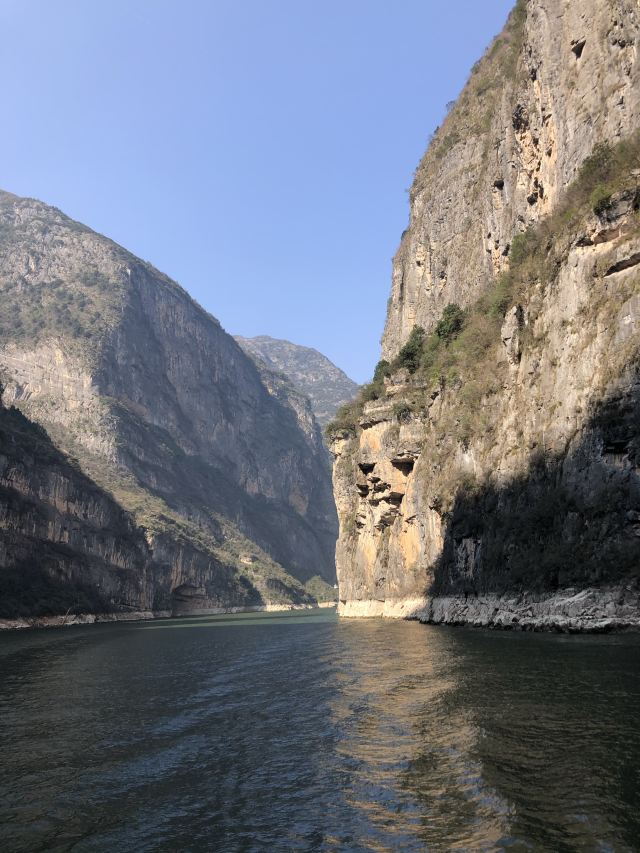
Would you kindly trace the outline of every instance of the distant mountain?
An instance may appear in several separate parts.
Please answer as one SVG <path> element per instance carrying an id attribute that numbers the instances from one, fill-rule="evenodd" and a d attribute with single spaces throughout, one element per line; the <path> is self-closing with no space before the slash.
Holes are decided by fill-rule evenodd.
<path id="1" fill-rule="evenodd" d="M 247 353 L 262 360 L 267 366 L 286 375 L 297 390 L 308 397 L 317 420 L 323 427 L 332 420 L 339 407 L 354 398 L 358 390 L 359 386 L 325 356 L 314 349 L 266 336 L 247 338 L 236 336 L 236 340 Z"/>

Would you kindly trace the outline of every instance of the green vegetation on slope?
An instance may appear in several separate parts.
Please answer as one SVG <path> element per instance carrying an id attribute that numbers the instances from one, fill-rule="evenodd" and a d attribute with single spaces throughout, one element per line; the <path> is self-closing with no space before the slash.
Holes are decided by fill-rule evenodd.
<path id="1" fill-rule="evenodd" d="M 0 339 L 30 346 L 48 338 L 64 336 L 69 343 L 87 350 L 86 341 L 103 335 L 117 320 L 117 311 L 123 297 L 123 284 L 115 278 L 107 277 L 100 269 L 87 263 L 62 279 L 53 271 L 43 274 L 41 270 L 43 260 L 52 249 L 64 252 L 74 245 L 81 247 L 85 235 L 92 235 L 91 230 L 65 217 L 54 209 L 44 208 L 41 216 L 30 216 L 24 220 L 3 213 L 2 202 L 6 196 L 12 210 L 16 202 L 15 198 L 0 193 L 0 257 L 12 274 L 1 282 L 3 309 L 0 315 Z"/>
<path id="2" fill-rule="evenodd" d="M 334 588 L 318 575 L 317 575 L 308 580 L 304 585 L 305 589 L 317 602 L 322 603 L 335 602 L 337 599 L 337 592 Z"/>
<path id="3" fill-rule="evenodd" d="M 427 335 L 421 327 L 415 327 L 394 362 L 381 361 L 375 371 L 373 381 L 364 387 L 356 400 L 340 409 L 335 420 L 326 427 L 328 436 L 342 432 L 355 434 L 365 403 L 382 398 L 385 394 L 385 378 L 404 368 L 412 375 L 414 387 L 421 390 L 414 398 L 416 408 L 423 404 L 434 386 L 458 388 L 459 437 L 464 439 L 482 424 L 478 406 L 482 399 L 498 390 L 500 383 L 497 371 L 501 327 L 508 309 L 530 297 L 536 284 L 553 282 L 571 247 L 580 234 L 585 218 L 594 214 L 605 216 L 614 196 L 624 191 L 635 192 L 636 225 L 628 237 L 640 232 L 640 193 L 633 172 L 640 168 L 640 132 L 614 146 L 599 145 L 583 164 L 577 177 L 551 215 L 523 233 L 516 235 L 511 242 L 509 270 L 490 280 L 480 298 L 465 311 L 454 305 L 447 306 L 433 333 Z M 535 319 L 536 301 L 529 299 L 530 321 Z"/>

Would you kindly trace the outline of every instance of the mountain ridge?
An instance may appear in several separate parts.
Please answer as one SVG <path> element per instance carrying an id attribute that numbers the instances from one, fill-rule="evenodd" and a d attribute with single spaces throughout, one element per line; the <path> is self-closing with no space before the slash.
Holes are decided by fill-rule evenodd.
<path id="1" fill-rule="evenodd" d="M 0 289 L 5 309 L 0 320 L 0 370 L 5 406 L 19 408 L 26 417 L 44 427 L 55 447 L 79 460 L 83 471 L 99 488 L 105 489 L 142 529 L 153 556 L 140 604 L 155 610 L 171 610 L 175 603 L 200 609 L 263 604 L 312 602 L 302 584 L 319 575 L 332 583 L 335 515 L 321 434 L 307 405 L 265 385 L 258 369 L 214 318 L 174 281 L 114 242 L 41 202 L 0 194 Z M 220 586 L 221 569 L 242 585 Z M 154 588 L 154 577 L 166 579 Z M 5 552 L 5 569 L 12 555 Z M 123 602 L 111 601 L 114 611 Z"/>

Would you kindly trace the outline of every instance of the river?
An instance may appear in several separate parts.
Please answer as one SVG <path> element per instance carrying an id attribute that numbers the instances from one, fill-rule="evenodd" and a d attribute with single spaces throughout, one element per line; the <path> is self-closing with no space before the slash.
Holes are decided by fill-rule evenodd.
<path id="1" fill-rule="evenodd" d="M 339 620 L 331 610 L 286 614 L 255 614 L 4 633 L 0 638 L 0 849 L 4 851 L 354 851 L 473 850 L 624 851 L 638 849 L 640 834 L 640 635 L 574 636 L 493 632 L 380 620 Z"/>

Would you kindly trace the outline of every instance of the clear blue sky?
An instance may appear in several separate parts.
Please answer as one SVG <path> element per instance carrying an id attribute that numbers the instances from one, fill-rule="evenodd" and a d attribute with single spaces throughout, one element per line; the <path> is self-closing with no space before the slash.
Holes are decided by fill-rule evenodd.
<path id="1" fill-rule="evenodd" d="M 0 187 L 42 199 L 114 239 L 176 279 L 232 333 L 281 337 L 320 349 L 359 382 L 369 378 L 377 360 L 390 282 L 390 263 L 408 218 L 407 189 L 429 135 L 442 119 L 446 102 L 456 97 L 472 65 L 505 22 L 511 0 L 246 0 L 0 0 L 3 132 L 0 136 Z"/>

